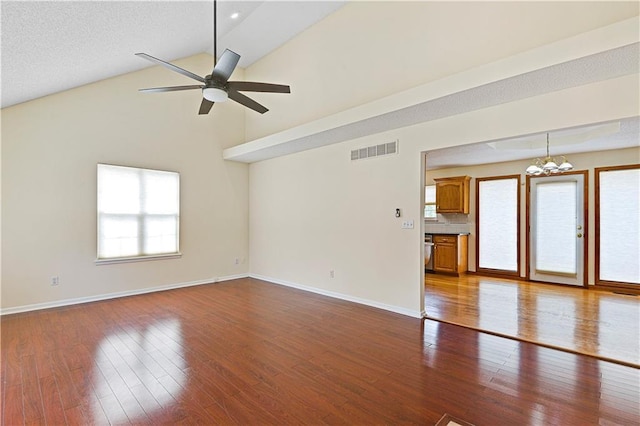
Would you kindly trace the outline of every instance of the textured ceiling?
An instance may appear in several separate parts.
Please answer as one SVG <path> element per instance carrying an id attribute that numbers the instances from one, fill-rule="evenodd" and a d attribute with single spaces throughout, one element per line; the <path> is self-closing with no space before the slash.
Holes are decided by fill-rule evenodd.
<path id="1" fill-rule="evenodd" d="M 136 57 L 133 53 L 142 52 L 169 61 L 205 52 L 213 53 L 213 1 L 10 1 L 2 0 L 0 6 L 1 107 L 5 107 L 118 75 L 153 66 L 148 62 Z M 241 55 L 240 67 L 246 67 L 345 4 L 345 1 L 232 1 L 218 0 L 218 54 L 229 48 Z M 234 20 L 229 17 L 234 12 L 239 12 L 239 17 Z"/>
<path id="2" fill-rule="evenodd" d="M 427 169 L 431 170 L 443 168 L 458 167 L 501 162 L 519 160 L 531 160 L 544 157 L 546 153 L 546 134 L 538 134 L 521 138 L 494 142 L 472 144 L 437 150 L 427 153 Z M 556 157 L 573 154 L 634 147 L 640 146 L 640 119 L 636 117 L 616 122 L 550 132 L 550 155 Z"/>

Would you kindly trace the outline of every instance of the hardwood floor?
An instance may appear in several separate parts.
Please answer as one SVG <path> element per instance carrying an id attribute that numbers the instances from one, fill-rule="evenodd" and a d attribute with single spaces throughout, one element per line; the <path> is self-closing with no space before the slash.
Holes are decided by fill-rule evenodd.
<path id="1" fill-rule="evenodd" d="M 329 424 L 436 424 L 445 414 L 478 425 L 573 425 L 604 424 L 637 425 L 639 421 L 640 369 L 507 339 L 432 320 L 421 320 L 251 279 L 244 279 L 67 307 L 6 316 L 1 319 L 1 366 L 2 424 Z"/>
<path id="2" fill-rule="evenodd" d="M 427 317 L 524 340 L 631 365 L 640 367 L 640 297 L 596 290 L 470 275 L 451 277 L 439 274 L 427 274 L 425 278 L 425 309 Z"/>

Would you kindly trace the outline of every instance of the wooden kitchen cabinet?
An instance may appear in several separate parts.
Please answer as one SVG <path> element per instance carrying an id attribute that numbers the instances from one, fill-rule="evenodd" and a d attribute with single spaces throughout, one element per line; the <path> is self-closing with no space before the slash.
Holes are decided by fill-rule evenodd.
<path id="1" fill-rule="evenodd" d="M 434 178 L 436 189 L 436 213 L 456 213 L 469 214 L 469 183 L 471 178 L 468 176 L 456 176 L 458 177 Z"/>
<path id="2" fill-rule="evenodd" d="M 439 235 L 435 234 L 433 238 L 434 245 L 433 250 L 433 268 L 434 272 L 452 274 L 458 276 L 467 272 L 468 262 L 468 235 Z"/>

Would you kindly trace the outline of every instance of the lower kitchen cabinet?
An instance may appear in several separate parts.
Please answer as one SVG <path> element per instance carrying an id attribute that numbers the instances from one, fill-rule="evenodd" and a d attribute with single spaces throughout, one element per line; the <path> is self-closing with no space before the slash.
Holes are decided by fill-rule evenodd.
<path id="1" fill-rule="evenodd" d="M 435 234 L 433 237 L 434 246 L 433 255 L 433 269 L 435 272 L 451 274 L 458 276 L 467 272 L 468 262 L 468 235 L 441 235 Z"/>

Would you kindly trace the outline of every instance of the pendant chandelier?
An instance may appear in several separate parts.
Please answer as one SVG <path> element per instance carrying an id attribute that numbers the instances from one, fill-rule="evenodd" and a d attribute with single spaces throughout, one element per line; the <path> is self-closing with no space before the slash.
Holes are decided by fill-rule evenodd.
<path id="1" fill-rule="evenodd" d="M 562 156 L 558 166 L 558 162 L 549 154 L 549 133 L 547 133 L 546 150 L 546 156 L 544 159 L 536 158 L 526 170 L 526 174 L 535 176 L 542 175 L 547 175 L 561 173 L 569 171 L 573 169 L 573 165 L 567 161 L 566 157 Z"/>

